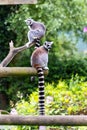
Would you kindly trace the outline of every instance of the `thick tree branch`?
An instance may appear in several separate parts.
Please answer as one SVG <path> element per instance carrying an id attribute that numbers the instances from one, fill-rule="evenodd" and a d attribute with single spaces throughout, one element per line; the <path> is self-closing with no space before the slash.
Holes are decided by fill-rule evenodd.
<path id="1" fill-rule="evenodd" d="M 12 40 L 9 44 L 10 50 L 8 54 L 4 60 L 0 63 L 0 67 L 5 67 L 9 64 L 16 54 L 26 49 L 27 49 L 26 45 L 19 47 L 15 48 L 14 45 L 13 41 Z M 29 46 L 30 48 L 33 44 L 30 46 Z"/>

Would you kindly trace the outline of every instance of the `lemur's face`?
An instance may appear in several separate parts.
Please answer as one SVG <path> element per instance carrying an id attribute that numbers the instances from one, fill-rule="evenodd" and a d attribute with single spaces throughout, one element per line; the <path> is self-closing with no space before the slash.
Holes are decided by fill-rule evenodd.
<path id="1" fill-rule="evenodd" d="M 47 41 L 44 43 L 44 47 L 49 50 L 51 49 L 53 42 L 49 42 Z"/>
<path id="2" fill-rule="evenodd" d="M 28 26 L 31 26 L 33 23 L 33 19 L 26 19 L 25 21 Z"/>

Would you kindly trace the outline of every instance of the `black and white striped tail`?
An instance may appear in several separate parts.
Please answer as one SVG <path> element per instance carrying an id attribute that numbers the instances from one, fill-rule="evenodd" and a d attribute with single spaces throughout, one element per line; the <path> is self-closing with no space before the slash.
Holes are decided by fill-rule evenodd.
<path id="1" fill-rule="evenodd" d="M 37 68 L 38 76 L 38 81 L 39 95 L 39 115 L 45 115 L 45 99 L 44 86 L 44 76 L 43 69 L 40 67 Z M 46 130 L 46 126 L 39 126 L 39 130 Z"/>
<path id="2" fill-rule="evenodd" d="M 45 100 L 44 87 L 44 76 L 43 69 L 40 67 L 37 68 L 38 74 L 38 82 L 39 96 L 39 115 L 45 115 Z"/>
<path id="3" fill-rule="evenodd" d="M 40 41 L 41 40 L 37 39 L 36 39 L 35 43 L 36 41 L 35 45 L 35 49 L 38 49 L 36 48 L 40 47 Z"/>

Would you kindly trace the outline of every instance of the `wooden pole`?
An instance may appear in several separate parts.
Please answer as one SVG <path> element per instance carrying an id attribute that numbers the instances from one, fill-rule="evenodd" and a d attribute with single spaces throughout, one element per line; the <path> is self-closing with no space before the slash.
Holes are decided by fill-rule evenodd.
<path id="1" fill-rule="evenodd" d="M 37 73 L 36 69 L 32 67 L 0 67 L 0 77 L 4 77 L 13 76 L 18 76 L 31 75 L 36 75 Z M 44 71 L 44 74 L 48 74 L 48 71 Z"/>
<path id="2" fill-rule="evenodd" d="M 37 0 L 0 0 L 0 5 L 7 5 L 20 4 L 36 4 L 37 2 Z"/>
<path id="3" fill-rule="evenodd" d="M 87 126 L 87 116 L 83 115 L 76 115 L 72 116 L 74 115 L 68 116 L 69 115 L 65 116 L 58 116 L 60 115 L 56 116 L 23 116 L 13 115 L 15 116 L 11 115 L 0 115 L 0 125 L 39 125 L 37 126 L 41 125 L 50 126 L 56 125 L 57 126 L 62 126 L 60 125 L 65 126 Z"/>

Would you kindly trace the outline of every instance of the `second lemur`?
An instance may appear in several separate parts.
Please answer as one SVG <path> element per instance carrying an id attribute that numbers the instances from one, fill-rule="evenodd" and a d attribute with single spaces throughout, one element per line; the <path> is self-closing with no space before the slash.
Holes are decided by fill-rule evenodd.
<path id="1" fill-rule="evenodd" d="M 38 47 L 41 45 L 39 45 L 40 43 L 40 39 L 45 35 L 46 29 L 44 24 L 40 22 L 35 21 L 32 19 L 29 19 L 25 20 L 25 21 L 29 28 L 28 34 L 28 38 L 29 42 L 27 43 L 26 44 L 27 47 L 31 46 L 31 44 L 35 43 L 37 48 Z"/>
<path id="2" fill-rule="evenodd" d="M 53 43 L 54 42 L 50 42 L 46 41 L 43 46 L 41 46 L 34 50 L 34 51 L 31 57 L 31 63 L 32 67 L 36 68 L 37 69 L 38 77 L 38 81 L 39 95 L 39 115 L 45 115 L 45 101 L 44 86 L 44 76 L 43 69 L 48 69 L 47 64 L 48 66 L 48 53 L 51 48 L 51 47 Z M 43 128 L 39 129 L 40 130 Z"/>

